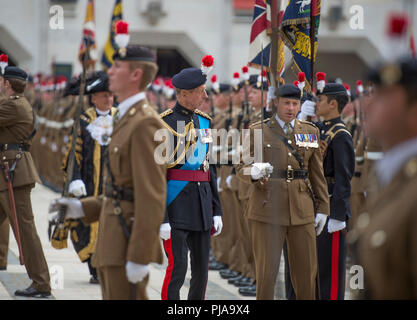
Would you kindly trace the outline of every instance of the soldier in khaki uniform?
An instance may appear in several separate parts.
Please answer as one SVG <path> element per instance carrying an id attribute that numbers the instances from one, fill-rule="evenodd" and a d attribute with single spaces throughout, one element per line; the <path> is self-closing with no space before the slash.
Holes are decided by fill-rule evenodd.
<path id="1" fill-rule="evenodd" d="M 350 240 L 355 243 L 358 250 L 358 263 L 363 267 L 365 279 L 365 293 L 364 297 L 374 299 L 417 299 L 417 221 L 416 217 L 417 205 L 416 191 L 417 185 L 417 96 L 417 60 L 412 58 L 403 58 L 394 61 L 390 61 L 379 65 L 370 71 L 369 78 L 376 86 L 369 102 L 366 126 L 370 137 L 379 142 L 383 149 L 384 157 L 375 164 L 375 177 L 373 181 L 377 187 L 375 195 L 367 198 L 367 212 L 362 213 L 358 218 L 356 226 Z"/>
<path id="2" fill-rule="evenodd" d="M 98 197 L 89 197 L 82 200 L 62 198 L 51 203 L 50 211 L 57 210 L 62 203 L 68 206 L 66 218 L 83 218 L 83 222 L 87 224 L 99 220 L 99 229 L 96 250 L 93 256 L 93 264 L 98 270 L 103 299 L 147 299 L 146 287 L 148 282 L 149 262 L 162 263 L 162 250 L 159 238 L 159 228 L 163 221 L 165 214 L 166 188 L 166 164 L 159 164 L 154 157 L 154 152 L 159 143 L 154 140 L 155 132 L 164 128 L 159 116 L 147 103 L 145 92 L 146 87 L 153 79 L 157 71 L 154 54 L 147 48 L 135 45 L 128 45 L 124 56 L 122 51 L 114 56 L 115 62 L 108 72 L 111 90 L 120 102 L 108 150 L 110 171 L 106 172 L 105 195 Z"/>
<path id="3" fill-rule="evenodd" d="M 25 89 L 27 74 L 22 69 L 15 67 L 6 67 L 4 73 L 0 78 L 0 150 L 2 173 L 0 180 L 0 225 L 4 223 L 7 217 L 12 224 L 13 232 L 16 233 L 8 190 L 8 186 L 3 172 L 6 161 L 12 169 L 16 165 L 12 175 L 13 190 L 23 256 L 25 266 L 32 283 L 26 290 L 16 290 L 15 295 L 35 297 L 45 297 L 50 296 L 50 281 L 48 268 L 34 222 L 30 196 L 31 191 L 36 182 L 40 182 L 29 150 L 34 131 L 34 124 L 33 111 L 23 94 Z"/>
<path id="4" fill-rule="evenodd" d="M 273 299 L 275 282 L 278 271 L 282 247 L 285 239 L 287 243 L 291 276 L 297 299 L 315 299 L 317 267 L 316 235 L 321 233 L 329 213 L 329 203 L 326 183 L 323 172 L 323 160 L 319 148 L 319 130 L 309 122 L 296 120 L 300 105 L 301 91 L 294 85 L 288 84 L 279 87 L 278 94 L 277 112 L 268 120 L 264 120 L 264 142 L 254 142 L 256 130 L 261 130 L 262 122 L 253 124 L 250 128 L 250 142 L 245 141 L 243 150 L 242 163 L 238 169 L 238 177 L 254 186 L 248 205 L 248 217 L 250 225 L 252 245 L 256 265 L 257 299 Z M 255 149 L 255 145 L 263 145 L 263 150 Z M 310 193 L 314 194 L 316 210 Z M 295 154 L 288 145 L 294 147 Z M 250 155 L 256 159 L 245 158 Z M 262 151 L 262 159 L 258 159 Z"/>

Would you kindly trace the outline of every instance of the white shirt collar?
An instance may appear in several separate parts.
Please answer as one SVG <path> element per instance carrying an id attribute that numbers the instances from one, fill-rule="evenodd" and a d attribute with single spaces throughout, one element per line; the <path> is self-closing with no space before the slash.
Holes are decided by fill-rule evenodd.
<path id="1" fill-rule="evenodd" d="M 398 145 L 393 148 L 385 153 L 383 158 L 377 162 L 376 166 L 376 170 L 380 184 L 383 187 L 387 186 L 398 172 L 406 161 L 410 159 L 412 156 L 417 155 L 417 137 L 416 137 Z"/>
<path id="2" fill-rule="evenodd" d="M 132 106 L 138 102 L 146 98 L 146 96 L 145 92 L 140 92 L 126 99 L 120 103 L 119 103 L 118 107 L 119 115 L 119 119 L 121 119 L 124 115 L 130 108 Z"/>
<path id="3" fill-rule="evenodd" d="M 279 118 L 277 114 L 275 114 L 276 119 L 277 121 L 280 125 L 283 130 L 284 130 L 285 122 Z M 293 119 L 290 123 L 292 127 L 293 129 L 295 124 L 295 119 Z"/>
<path id="4" fill-rule="evenodd" d="M 110 112 L 110 110 L 104 111 L 102 111 L 97 108 L 96 109 L 97 115 L 100 116 L 105 116 L 109 114 Z"/>

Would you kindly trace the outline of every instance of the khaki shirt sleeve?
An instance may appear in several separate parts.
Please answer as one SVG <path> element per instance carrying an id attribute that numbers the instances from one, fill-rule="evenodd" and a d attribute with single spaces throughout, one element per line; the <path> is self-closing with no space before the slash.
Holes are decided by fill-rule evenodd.
<path id="1" fill-rule="evenodd" d="M 323 214 L 330 215 L 330 211 L 328 193 L 327 183 L 324 176 L 323 164 L 323 160 L 322 155 L 319 148 L 315 148 L 313 154 L 309 160 L 309 177 L 316 200 L 317 208 L 317 213 L 321 213 Z M 318 138 L 320 136 L 318 128 L 316 134 Z"/>
<path id="2" fill-rule="evenodd" d="M 81 200 L 82 208 L 85 215 L 85 216 L 82 220 L 84 224 L 89 224 L 91 223 L 99 220 L 101 210 L 103 203 L 103 199 L 102 195 L 97 197 L 88 197 Z"/>
<path id="3" fill-rule="evenodd" d="M 154 140 L 155 131 L 163 129 L 163 125 L 159 119 L 155 117 L 149 117 L 142 120 L 135 130 L 131 141 L 130 154 L 133 179 L 134 199 L 134 220 L 128 246 L 127 256 L 127 260 L 140 264 L 146 265 L 152 262 L 154 253 L 152 249 L 160 242 L 159 233 L 159 229 L 165 217 L 167 181 L 166 180 L 166 164 L 160 165 L 155 161 L 154 154 L 155 150 L 160 143 Z"/>
<path id="4" fill-rule="evenodd" d="M 10 126 L 16 123 L 17 119 L 17 113 L 16 108 L 11 101 L 5 98 L 5 97 L 1 95 L 0 98 L 0 126 Z"/>

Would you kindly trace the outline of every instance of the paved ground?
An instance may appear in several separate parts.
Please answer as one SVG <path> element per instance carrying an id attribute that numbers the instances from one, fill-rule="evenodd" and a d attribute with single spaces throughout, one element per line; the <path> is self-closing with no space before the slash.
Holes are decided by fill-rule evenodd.
<path id="1" fill-rule="evenodd" d="M 80 262 L 72 246 L 71 241 L 68 241 L 68 249 L 57 250 L 52 247 L 47 237 L 48 215 L 47 211 L 49 203 L 52 199 L 59 197 L 58 194 L 41 185 L 37 185 L 32 193 L 32 201 L 35 218 L 35 222 L 42 244 L 51 275 L 51 284 L 54 289 L 52 299 L 56 299 L 60 300 L 65 299 L 90 300 L 101 299 L 101 294 L 99 285 L 93 285 L 88 282 L 90 278 L 87 265 Z M 7 271 L 0 271 L 0 299 L 16 299 L 13 294 L 16 289 L 26 288 L 30 283 L 24 267 L 19 265 L 17 244 L 11 231 L 10 235 L 9 258 Z M 231 300 L 244 299 L 238 293 L 238 288 L 228 284 L 226 280 L 220 278 L 219 273 L 215 271 L 210 271 L 206 294 L 206 298 L 209 300 L 215 299 L 220 300 Z M 166 262 L 162 265 L 151 264 L 150 281 L 148 287 L 148 294 L 150 299 L 159 300 L 162 285 L 165 272 Z M 181 299 L 186 299 L 189 285 L 190 275 L 188 271 L 185 284 L 181 292 Z M 63 283 L 59 280 L 62 273 L 63 275 Z"/>
<path id="2" fill-rule="evenodd" d="M 101 299 L 101 294 L 99 285 L 93 285 L 88 282 L 90 278 L 87 265 L 80 262 L 72 246 L 71 241 L 68 241 L 68 249 L 57 250 L 52 247 L 47 237 L 48 215 L 48 206 L 50 201 L 60 195 L 41 185 L 37 185 L 32 193 L 32 201 L 35 218 L 35 222 L 42 244 L 47 262 L 50 270 L 53 299 L 64 300 L 94 300 Z M 17 299 L 13 294 L 16 289 L 26 288 L 30 283 L 24 267 L 19 265 L 17 244 L 11 231 L 10 234 L 9 261 L 7 271 L 0 271 L 0 300 L 9 299 Z M 210 271 L 206 294 L 206 300 L 224 300 L 255 299 L 240 296 L 236 287 L 228 284 L 226 280 L 222 279 L 217 271 Z M 148 287 L 148 294 L 151 300 L 159 300 L 166 266 L 166 262 L 162 265 L 151 265 L 150 280 Z M 282 262 L 278 279 L 276 297 L 282 299 L 283 295 L 283 264 Z M 181 292 L 181 299 L 186 299 L 189 286 L 190 275 L 190 271 L 188 271 L 184 287 Z M 349 298 L 349 292 L 346 297 Z"/>

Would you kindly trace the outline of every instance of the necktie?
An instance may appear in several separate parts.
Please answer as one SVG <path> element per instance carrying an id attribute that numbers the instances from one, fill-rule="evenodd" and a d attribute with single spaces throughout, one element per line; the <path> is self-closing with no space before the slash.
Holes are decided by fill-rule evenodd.
<path id="1" fill-rule="evenodd" d="M 285 133 L 288 138 L 292 133 L 293 131 L 293 129 L 290 123 L 285 123 L 284 128 Z"/>

